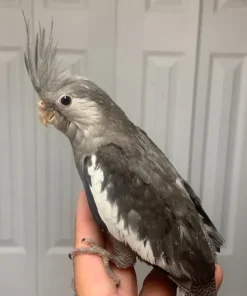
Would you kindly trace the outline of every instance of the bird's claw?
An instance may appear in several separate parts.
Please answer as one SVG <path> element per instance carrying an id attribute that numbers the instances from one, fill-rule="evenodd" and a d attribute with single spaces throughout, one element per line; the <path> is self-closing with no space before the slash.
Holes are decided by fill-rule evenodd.
<path id="1" fill-rule="evenodd" d="M 92 247 L 97 246 L 97 245 L 92 239 L 88 238 L 83 238 L 81 241 L 81 243 L 85 242 L 86 243 Z"/>
<path id="2" fill-rule="evenodd" d="M 83 238 L 81 241 L 81 243 L 86 243 L 91 247 L 87 248 L 76 248 L 71 251 L 68 256 L 72 261 L 76 255 L 81 254 L 93 254 L 97 255 L 101 257 L 106 271 L 110 277 L 114 282 L 116 286 L 119 286 L 120 282 L 120 279 L 115 275 L 111 269 L 109 262 L 111 261 L 112 255 L 106 250 L 96 244 L 92 239 L 88 238 Z"/>

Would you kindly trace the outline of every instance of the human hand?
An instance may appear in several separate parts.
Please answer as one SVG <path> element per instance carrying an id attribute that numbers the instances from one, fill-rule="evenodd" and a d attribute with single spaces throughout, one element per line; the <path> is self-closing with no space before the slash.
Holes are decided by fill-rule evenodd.
<path id="1" fill-rule="evenodd" d="M 99 256 L 95 256 L 88 254 L 74 256 L 74 280 L 76 295 L 79 296 L 137 296 L 138 294 L 136 275 L 134 268 L 120 269 L 113 265 L 112 268 L 114 272 L 121 280 L 121 285 L 117 288 L 106 272 L 103 265 L 102 260 Z M 95 222 L 88 205 L 85 193 L 83 190 L 79 195 L 77 204 L 75 230 L 75 247 L 89 247 L 85 244 L 81 243 L 82 238 L 91 238 L 102 247 L 105 247 L 104 238 L 101 231 Z M 176 286 L 160 272 L 156 270 L 152 270 L 147 276 L 144 281 L 140 296 L 176 296 Z M 217 289 L 219 289 L 223 279 L 223 272 L 220 266 L 216 264 L 216 283 Z"/>

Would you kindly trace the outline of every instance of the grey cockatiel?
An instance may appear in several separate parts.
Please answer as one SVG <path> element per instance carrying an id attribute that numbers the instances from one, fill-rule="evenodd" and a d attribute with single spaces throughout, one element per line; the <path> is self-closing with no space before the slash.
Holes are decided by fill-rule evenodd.
<path id="1" fill-rule="evenodd" d="M 112 242 L 114 249 L 113 253 L 109 253 L 95 244 L 90 238 L 84 239 L 90 247 L 82 249 L 76 249 L 71 252 L 72 257 L 79 253 L 89 253 L 101 256 L 107 272 L 114 281 L 119 285 L 119 279 L 110 269 L 109 260 L 121 268 L 126 268 L 135 264 L 136 256 L 146 263 L 161 269 L 176 283 L 183 295 L 198 296 L 216 296 L 215 273 L 216 252 L 220 250 L 223 240 L 221 236 L 203 209 L 199 199 L 191 187 L 179 174 L 163 153 L 149 138 L 145 132 L 131 122 L 118 105 L 99 87 L 89 80 L 82 77 L 70 75 L 67 71 L 59 71 L 56 59 L 56 48 L 53 44 L 51 32 L 47 43 L 45 36 L 45 30 L 41 28 L 37 34 L 35 50 L 31 49 L 29 28 L 27 23 L 27 45 L 25 55 L 26 67 L 32 83 L 40 98 L 38 106 L 40 119 L 45 124 L 53 125 L 68 137 L 72 146 L 76 165 L 87 195 L 89 206 L 96 221 Z"/>

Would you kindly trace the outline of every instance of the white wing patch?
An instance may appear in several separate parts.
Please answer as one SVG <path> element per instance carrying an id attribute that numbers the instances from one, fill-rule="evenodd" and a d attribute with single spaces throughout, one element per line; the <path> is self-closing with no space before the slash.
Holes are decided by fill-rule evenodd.
<path id="1" fill-rule="evenodd" d="M 176 182 L 177 186 L 183 190 L 185 190 L 185 189 L 182 183 L 180 178 L 176 178 Z"/>
<path id="2" fill-rule="evenodd" d="M 107 188 L 112 185 L 110 184 L 102 191 L 102 184 L 104 180 L 104 174 L 100 167 L 96 167 L 96 157 L 94 154 L 91 158 L 92 164 L 88 169 L 88 173 L 91 178 L 91 184 L 90 188 L 101 219 L 103 220 L 112 236 L 113 236 L 118 240 L 122 242 L 127 243 L 142 259 L 147 261 L 152 264 L 155 264 L 155 259 L 151 247 L 149 240 L 144 245 L 144 241 L 139 239 L 137 233 L 129 226 L 125 228 L 123 219 L 118 220 L 118 216 L 119 210 L 116 204 L 111 203 L 107 198 Z"/>

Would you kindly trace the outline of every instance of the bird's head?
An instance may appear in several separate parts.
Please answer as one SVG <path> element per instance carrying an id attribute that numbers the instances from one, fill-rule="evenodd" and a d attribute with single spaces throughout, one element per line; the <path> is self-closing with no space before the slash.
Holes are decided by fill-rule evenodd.
<path id="1" fill-rule="evenodd" d="M 25 62 L 27 71 L 34 87 L 40 99 L 38 103 L 39 116 L 41 121 L 44 125 L 53 125 L 59 130 L 63 132 L 69 136 L 71 127 L 83 130 L 94 130 L 94 132 L 101 129 L 104 124 L 109 123 L 111 118 L 117 115 L 117 119 L 125 116 L 124 112 L 116 105 L 104 91 L 91 81 L 85 78 L 79 76 L 71 75 L 68 70 L 61 70 L 57 58 L 57 51 L 53 41 L 52 32 L 53 24 L 52 22 L 50 33 L 46 42 L 46 30 L 40 27 L 36 37 L 36 42 L 33 49 L 30 40 L 30 34 L 28 22 L 26 20 L 27 42 L 25 53 Z"/>

